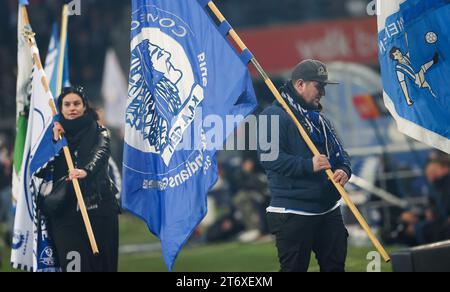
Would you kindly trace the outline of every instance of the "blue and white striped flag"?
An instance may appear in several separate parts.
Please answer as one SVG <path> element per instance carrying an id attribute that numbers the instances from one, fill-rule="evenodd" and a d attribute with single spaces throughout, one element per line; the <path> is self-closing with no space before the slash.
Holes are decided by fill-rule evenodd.
<path id="1" fill-rule="evenodd" d="M 58 27 L 57 23 L 53 23 L 52 33 L 45 62 L 45 72 L 48 79 L 49 84 L 51 92 L 55 99 L 58 98 L 57 94 L 58 70 L 59 62 L 61 53 L 59 40 L 60 36 L 58 31 Z M 63 71 L 62 83 L 62 87 L 66 87 L 70 86 L 69 73 L 68 48 L 68 44 L 66 44 L 65 49 L 63 60 L 64 60 Z"/>
<path id="2" fill-rule="evenodd" d="M 450 0 L 378 0 L 378 4 L 379 57 L 383 82 L 385 104 L 395 119 L 400 131 L 418 140 L 450 154 L 450 88 L 447 83 L 450 75 L 450 27 L 448 21 L 450 17 Z"/>

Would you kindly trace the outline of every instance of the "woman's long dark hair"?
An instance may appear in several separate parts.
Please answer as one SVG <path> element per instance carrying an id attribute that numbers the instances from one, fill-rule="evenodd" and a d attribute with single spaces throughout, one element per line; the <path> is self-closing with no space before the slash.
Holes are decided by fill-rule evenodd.
<path id="1" fill-rule="evenodd" d="M 88 113 L 92 114 L 95 120 L 98 121 L 99 117 L 96 111 L 91 107 L 84 91 L 84 88 L 81 86 L 70 86 L 72 87 L 67 87 L 63 88 L 61 93 L 58 98 L 57 102 L 58 110 L 59 108 L 59 113 L 62 114 L 62 105 L 64 97 L 71 93 L 77 94 L 77 95 L 81 97 L 83 104 L 86 108 L 86 110 L 85 114 Z"/>

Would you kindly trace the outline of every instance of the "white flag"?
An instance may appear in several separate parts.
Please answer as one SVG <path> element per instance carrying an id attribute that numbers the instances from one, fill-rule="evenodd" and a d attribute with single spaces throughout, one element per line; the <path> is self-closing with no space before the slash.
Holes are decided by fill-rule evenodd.
<path id="1" fill-rule="evenodd" d="M 49 161 L 55 157 L 63 145 L 59 143 L 56 146 L 52 141 L 52 132 L 53 114 L 49 105 L 49 101 L 53 99 L 51 92 L 44 87 L 42 81 L 45 77 L 45 73 L 43 69 L 38 69 L 35 65 L 33 69 L 32 88 L 30 106 L 29 120 L 24 150 L 23 163 L 20 174 L 20 179 L 21 183 L 19 195 L 17 201 L 16 213 L 14 225 L 14 234 L 12 248 L 11 261 L 14 268 L 30 271 L 52 271 L 57 269 L 53 249 L 49 244 L 45 224 L 37 216 L 37 208 L 36 203 L 39 190 L 42 184 L 42 180 L 34 176 L 40 169 L 46 166 Z"/>
<path id="2" fill-rule="evenodd" d="M 105 116 L 107 125 L 117 128 L 123 128 L 125 123 L 125 111 L 128 92 L 128 86 L 126 78 L 121 69 L 116 53 L 111 49 L 109 49 L 106 55 L 104 69 L 103 79 L 101 92 L 105 103 Z"/>
<path id="3" fill-rule="evenodd" d="M 29 104 L 28 98 L 30 94 L 32 67 L 31 51 L 26 39 L 23 34 L 25 29 L 31 29 L 29 24 L 24 18 L 25 16 L 22 9 L 28 3 L 24 1 L 19 2 L 18 17 L 18 25 L 17 29 L 18 43 L 18 54 L 17 58 L 18 64 L 16 96 L 16 121 L 17 125 L 16 134 L 16 139 L 14 149 L 14 162 L 13 169 L 12 192 L 14 199 L 17 200 L 17 196 L 20 188 L 20 182 L 19 175 L 22 163 L 23 151 L 23 147 L 26 134 L 26 130 L 27 116 Z"/>

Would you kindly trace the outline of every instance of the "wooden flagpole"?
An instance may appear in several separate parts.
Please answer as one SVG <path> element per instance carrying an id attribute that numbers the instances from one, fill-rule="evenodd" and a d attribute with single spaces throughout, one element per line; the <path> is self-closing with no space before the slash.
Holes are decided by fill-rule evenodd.
<path id="1" fill-rule="evenodd" d="M 296 125 L 300 134 L 305 141 L 314 156 L 318 156 L 321 154 L 297 119 L 292 111 L 286 103 L 267 74 L 254 56 L 251 61 L 276 99 L 282 106 Z M 375 247 L 381 255 L 385 262 L 389 262 L 390 258 L 388 254 L 374 234 L 363 217 L 342 186 L 334 181 L 333 176 L 333 172 L 330 170 L 326 170 L 326 174 L 338 191 L 364 230 Z M 243 51 L 247 49 L 246 45 L 238 35 L 234 29 L 230 29 L 229 34 L 239 47 Z M 209 1 L 208 6 L 219 21 L 221 23 L 226 20 L 213 1 Z"/>
<path id="2" fill-rule="evenodd" d="M 60 48 L 58 66 L 57 85 L 56 89 L 56 93 L 57 97 L 61 94 L 63 83 L 64 66 L 65 56 L 65 52 L 67 40 L 67 36 L 68 16 L 69 18 L 68 10 L 68 6 L 66 3 L 63 7 L 62 14 L 61 26 L 60 37 Z"/>
<path id="3" fill-rule="evenodd" d="M 81 191 L 78 179 L 73 179 L 72 181 L 82 216 L 89 239 L 92 250 L 95 255 L 99 255 L 99 252 L 88 214 Z M 34 36 L 36 35 L 31 31 L 25 31 L 24 33 L 29 43 L 32 52 L 33 58 L 38 70 L 44 70 L 40 58 L 39 53 Z M 74 170 L 74 164 L 68 146 L 65 146 L 63 149 L 69 170 L 70 171 Z M 63 27 L 62 25 L 61 35 L 66 35 L 68 16 L 68 6 L 64 4 L 63 13 Z M 22 6 L 22 16 L 25 22 L 25 25 L 29 25 L 28 15 L 26 7 Z M 41 79 L 41 82 L 44 87 L 46 92 L 50 92 L 49 83 L 45 76 Z M 49 105 L 52 109 L 53 115 L 57 115 L 56 107 L 53 99 L 49 99 Z M 64 36 L 64 42 L 60 43 L 61 48 L 60 55 L 64 56 L 65 40 Z M 62 76 L 58 78 L 58 82 L 59 90 L 61 91 Z M 62 68 L 61 59 L 64 61 L 64 59 L 60 57 L 60 61 L 59 68 Z M 58 74 L 62 74 L 62 70 L 59 70 Z"/>

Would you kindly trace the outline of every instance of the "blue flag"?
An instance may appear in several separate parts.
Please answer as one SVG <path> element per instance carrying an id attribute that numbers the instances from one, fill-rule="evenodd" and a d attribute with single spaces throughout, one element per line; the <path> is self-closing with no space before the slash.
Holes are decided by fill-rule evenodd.
<path id="1" fill-rule="evenodd" d="M 59 61 L 61 52 L 59 40 L 59 36 L 57 23 L 53 23 L 52 34 L 49 45 L 45 63 L 45 71 L 50 87 L 51 91 L 56 103 L 56 99 L 58 98 L 57 92 L 58 72 Z M 69 73 L 68 48 L 68 43 L 66 43 L 63 60 L 64 60 L 63 70 L 62 87 L 66 87 L 70 86 Z"/>
<path id="2" fill-rule="evenodd" d="M 396 120 L 400 131 L 416 139 L 450 154 L 450 88 L 447 83 L 450 72 L 450 27 L 447 22 L 450 17 L 450 0 L 392 0 L 390 1 L 378 1 L 380 14 L 378 18 L 379 34 L 379 56 L 384 89 L 385 103 L 387 107 Z"/>
<path id="3" fill-rule="evenodd" d="M 170 272 L 180 250 L 207 211 L 206 194 L 217 180 L 216 151 L 207 127 L 203 123 L 205 118 L 225 121 L 227 115 L 240 115 L 245 117 L 255 109 L 257 104 L 246 61 L 238 55 L 205 10 L 206 1 L 188 0 L 133 0 L 131 34 L 131 64 L 129 78 L 129 94 L 127 103 L 123 176 L 123 207 L 146 221 L 151 232 L 160 238 L 165 262 Z M 223 138 L 232 132 L 234 128 L 224 129 Z"/>

